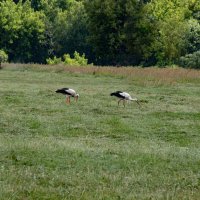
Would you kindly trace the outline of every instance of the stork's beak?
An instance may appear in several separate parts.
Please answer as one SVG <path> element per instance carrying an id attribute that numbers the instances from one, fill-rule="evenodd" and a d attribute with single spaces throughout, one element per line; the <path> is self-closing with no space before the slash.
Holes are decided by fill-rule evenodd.
<path id="1" fill-rule="evenodd" d="M 76 103 L 78 101 L 78 97 L 80 96 L 76 96 L 75 99 Z"/>

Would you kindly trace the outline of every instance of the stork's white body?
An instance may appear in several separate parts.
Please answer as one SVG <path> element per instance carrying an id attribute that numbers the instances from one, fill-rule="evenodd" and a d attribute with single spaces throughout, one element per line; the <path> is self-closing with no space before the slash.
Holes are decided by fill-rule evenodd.
<path id="1" fill-rule="evenodd" d="M 125 102 L 128 101 L 135 101 L 139 104 L 137 105 L 140 105 L 137 98 L 132 98 L 130 94 L 126 92 L 118 91 L 115 92 L 110 94 L 111 96 L 115 96 L 115 97 L 119 98 L 118 104 L 119 106 L 120 101 L 123 101 L 124 108 L 125 106 Z"/>
<path id="2" fill-rule="evenodd" d="M 68 88 L 66 91 L 65 89 L 66 93 L 66 97 L 71 96 L 75 96 L 76 95 L 76 91 L 72 89 Z"/>
<path id="3" fill-rule="evenodd" d="M 118 93 L 123 97 L 125 97 L 121 99 L 123 99 L 131 101 L 136 100 L 138 100 L 136 98 L 132 98 L 129 93 L 125 92 L 120 92 L 122 93 Z"/>

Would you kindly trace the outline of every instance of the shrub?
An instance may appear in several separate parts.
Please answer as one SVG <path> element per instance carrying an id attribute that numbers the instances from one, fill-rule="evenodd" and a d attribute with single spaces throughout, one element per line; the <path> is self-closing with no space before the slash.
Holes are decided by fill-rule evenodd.
<path id="1" fill-rule="evenodd" d="M 54 65 L 54 64 L 58 64 L 62 63 L 62 62 L 61 58 L 57 58 L 55 55 L 52 59 L 50 58 L 46 59 L 47 64 Z"/>
<path id="2" fill-rule="evenodd" d="M 82 56 L 77 52 L 75 50 L 74 54 L 74 58 L 71 58 L 69 54 L 64 54 L 63 57 L 63 62 L 61 58 L 57 58 L 55 55 L 53 59 L 50 58 L 46 59 L 47 64 L 58 64 L 62 63 L 68 65 L 80 66 L 84 66 L 88 65 L 88 59 L 85 58 L 85 54 L 82 55 Z"/>
<path id="3" fill-rule="evenodd" d="M 69 54 L 64 54 L 63 58 L 64 60 L 64 64 L 68 65 L 72 65 L 79 66 L 80 65 L 76 60 L 71 58 Z"/>
<path id="4" fill-rule="evenodd" d="M 200 69 L 200 51 L 197 51 L 192 54 L 187 54 L 183 57 L 180 57 L 179 61 L 179 65 L 183 67 L 190 68 L 196 68 Z"/>
<path id="5" fill-rule="evenodd" d="M 4 52 L 6 51 L 0 50 L 0 70 L 1 68 L 1 64 L 2 62 L 6 62 L 8 59 L 8 55 Z"/>
<path id="6" fill-rule="evenodd" d="M 68 65 L 83 66 L 89 65 L 88 64 L 88 59 L 85 58 L 85 54 L 84 53 L 81 57 L 80 55 L 76 50 L 74 53 L 74 58 L 71 58 L 69 54 L 64 54 L 64 63 Z"/>
<path id="7" fill-rule="evenodd" d="M 75 51 L 74 54 L 74 58 L 80 66 L 83 66 L 88 64 L 88 59 L 85 58 L 85 54 L 84 53 L 81 57 L 79 53 Z"/>

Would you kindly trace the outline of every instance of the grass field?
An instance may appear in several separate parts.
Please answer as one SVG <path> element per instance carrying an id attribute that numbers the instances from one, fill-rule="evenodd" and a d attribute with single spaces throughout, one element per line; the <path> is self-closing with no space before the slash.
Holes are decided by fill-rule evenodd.
<path id="1" fill-rule="evenodd" d="M 100 67 L 78 68 L 47 67 L 43 66 L 8 65 L 0 71 L 0 200 L 9 200 L 50 199 L 54 200 L 67 199 L 104 200 L 127 199 L 131 200 L 146 199 L 200 199 L 200 71 L 179 69 L 162 69 L 150 68 L 146 69 L 134 68 L 104 68 Z M 117 106 L 117 99 L 108 95 L 115 90 L 123 90 L 138 98 L 142 105 L 140 109 L 133 101 L 124 108 L 123 105 Z M 55 90 L 62 87 L 72 87 L 81 95 L 77 104 L 73 100 L 70 105 L 65 105 L 65 97 L 55 93 Z"/>

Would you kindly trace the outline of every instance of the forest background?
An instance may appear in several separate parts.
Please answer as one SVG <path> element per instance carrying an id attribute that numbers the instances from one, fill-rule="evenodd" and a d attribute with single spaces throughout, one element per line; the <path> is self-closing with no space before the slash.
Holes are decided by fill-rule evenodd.
<path id="1" fill-rule="evenodd" d="M 3 50 L 8 56 L 8 62 L 27 63 L 37 63 L 46 64 L 48 58 L 56 60 L 57 58 L 64 59 L 67 55 L 72 57 L 82 55 L 90 63 L 97 65 L 132 66 L 150 66 L 157 65 L 161 67 L 174 64 L 190 68 L 200 68 L 200 0 L 34 0 L 26 1 L 0 0 L 0 50 Z"/>

